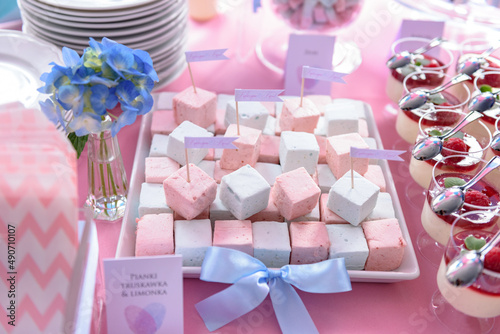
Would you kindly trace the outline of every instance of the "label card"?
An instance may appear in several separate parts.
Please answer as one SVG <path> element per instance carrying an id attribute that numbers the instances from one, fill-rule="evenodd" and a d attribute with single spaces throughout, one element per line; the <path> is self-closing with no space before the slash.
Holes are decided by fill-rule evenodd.
<path id="1" fill-rule="evenodd" d="M 182 257 L 178 255 L 167 255 L 150 257 L 107 259 L 103 260 L 104 268 L 106 292 L 106 308 L 108 333 L 130 333 L 134 334 L 145 333 L 167 333 L 172 334 L 183 333 L 183 302 Z"/>
<path id="2" fill-rule="evenodd" d="M 441 21 L 410 20 L 403 20 L 399 31 L 396 40 L 401 38 L 408 37 L 419 37 L 423 38 L 432 39 L 436 37 L 442 37 L 444 33 L 445 22 Z M 439 47 L 429 50 L 426 54 L 435 57 L 439 57 Z M 418 48 L 422 44 L 418 44 L 414 49 Z"/>
<path id="3" fill-rule="evenodd" d="M 285 95 L 300 95 L 302 76 L 302 67 L 306 65 L 313 67 L 327 69 L 332 69 L 332 62 L 335 40 L 335 36 L 317 35 L 299 35 L 291 34 L 289 39 L 288 50 L 285 69 Z M 330 95 L 331 91 L 331 82 L 307 79 L 305 82 L 304 89 L 304 95 L 313 94 Z"/>

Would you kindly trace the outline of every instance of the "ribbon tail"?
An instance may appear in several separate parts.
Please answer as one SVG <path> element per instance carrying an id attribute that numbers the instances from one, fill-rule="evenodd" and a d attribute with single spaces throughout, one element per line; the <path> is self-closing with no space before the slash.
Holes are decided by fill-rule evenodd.
<path id="1" fill-rule="evenodd" d="M 315 334 L 319 333 L 306 308 L 302 301 L 293 287 L 289 284 L 280 279 L 273 279 L 270 283 L 270 295 L 277 319 L 281 329 L 284 334 L 302 334 L 306 333 L 311 334 Z"/>
<path id="2" fill-rule="evenodd" d="M 211 332 L 223 326 L 249 312 L 255 308 L 263 302 L 269 292 L 269 288 L 266 282 L 261 283 L 262 278 L 265 274 L 262 272 L 243 278 L 224 290 L 203 300 L 195 305 L 195 307 L 205 323 L 206 326 Z"/>

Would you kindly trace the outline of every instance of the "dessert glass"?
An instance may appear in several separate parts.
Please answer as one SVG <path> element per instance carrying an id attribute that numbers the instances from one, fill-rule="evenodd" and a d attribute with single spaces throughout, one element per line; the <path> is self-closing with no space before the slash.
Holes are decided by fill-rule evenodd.
<path id="1" fill-rule="evenodd" d="M 438 73 L 431 73 L 427 76 L 428 84 L 435 87 L 443 83 L 444 77 L 443 75 L 455 60 L 451 51 L 441 45 L 430 50 L 421 56 L 425 58 L 425 62 L 429 61 L 429 64 L 424 64 L 417 66 L 411 64 L 397 69 L 391 70 L 386 83 L 386 95 L 396 104 L 404 93 L 403 80 L 412 72 L 432 71 Z M 404 51 L 412 51 L 429 43 L 430 39 L 414 37 L 406 37 L 395 41 L 391 47 L 391 56 Z"/>
<path id="2" fill-rule="evenodd" d="M 444 180 L 448 177 L 455 177 L 460 178 L 466 181 L 470 180 L 488 161 L 473 157 L 464 158 L 463 156 L 456 155 L 446 157 L 435 164 L 432 170 L 432 178 L 428 188 L 426 199 L 424 203 L 421 215 L 421 221 L 424 231 L 417 236 L 417 247 L 422 255 L 433 264 L 438 265 L 442 256 L 443 246 L 447 244 L 449 237 L 452 225 L 456 218 L 465 213 L 479 210 L 489 215 L 491 219 L 488 221 L 483 221 L 483 228 L 493 228 L 497 221 L 497 216 L 490 215 L 500 212 L 500 169 L 495 169 L 474 185 L 471 189 L 479 191 L 487 195 L 490 202 L 489 206 L 483 206 L 465 203 L 461 210 L 448 216 L 444 216 L 438 215 L 432 211 L 430 204 L 435 196 L 444 189 Z M 472 216 L 457 220 L 455 231 L 461 228 L 466 229 L 475 223 Z"/>
<path id="3" fill-rule="evenodd" d="M 469 148 L 468 152 L 464 152 L 443 147 L 442 152 L 433 159 L 422 161 L 412 158 L 409 165 L 410 174 L 415 182 L 424 189 L 428 187 L 432 176 L 432 169 L 443 157 L 453 155 L 459 155 L 479 159 L 483 158 L 491 142 L 492 137 L 490 131 L 483 122 L 477 120 L 463 127 L 461 131 L 465 143 Z M 467 115 L 458 110 L 444 109 L 438 109 L 424 113 L 418 121 L 418 134 L 414 142 L 416 142 L 425 137 L 429 137 L 433 131 L 438 131 L 442 134 L 445 134 L 461 121 Z M 458 169 L 471 163 L 476 160 L 462 159 L 456 163 Z M 446 160 L 451 163 L 452 160 Z"/>
<path id="4" fill-rule="evenodd" d="M 449 241 L 446 246 L 437 274 L 437 281 L 438 289 L 432 297 L 432 309 L 439 321 L 455 333 L 486 333 L 490 331 L 494 323 L 494 317 L 500 316 L 500 273 L 489 269 L 485 268 L 476 281 L 469 287 L 456 287 L 449 283 L 445 276 L 447 264 L 465 249 L 464 239 L 471 235 L 477 238 L 484 238 L 487 242 L 498 230 L 498 225 L 488 226 L 493 215 L 498 220 L 499 214 L 486 213 L 482 211 L 469 211 L 457 217 L 451 226 Z M 474 221 L 465 229 L 461 226 L 464 221 Z"/>
<path id="5" fill-rule="evenodd" d="M 486 160 L 488 160 L 494 157 L 495 155 L 499 155 L 500 157 L 500 151 L 493 150 L 491 147 L 489 147 L 486 152 L 485 157 Z M 496 136 L 495 135 L 495 134 L 500 133 L 500 118 L 497 118 L 495 122 L 494 128 L 497 129 L 493 132 L 492 133 L 492 137 Z"/>
<path id="6" fill-rule="evenodd" d="M 476 76 L 474 80 L 474 92 L 473 96 L 480 94 L 483 90 L 488 91 L 495 93 L 500 91 L 500 69 L 497 71 L 485 72 L 480 75 Z M 497 104 L 492 107 L 494 108 L 484 112 L 485 117 L 481 118 L 488 127 L 492 133 L 496 131 L 495 123 L 498 118 L 500 118 L 500 105 Z"/>
<path id="7" fill-rule="evenodd" d="M 435 109 L 452 110 L 457 110 L 462 111 L 464 107 L 470 98 L 470 91 L 465 84 L 458 84 L 449 88 L 432 98 L 425 104 L 422 107 L 411 110 L 404 110 L 399 109 L 396 120 L 396 129 L 400 137 L 410 144 L 414 144 L 419 131 L 418 122 L 423 115 Z M 441 84 L 434 84 L 434 79 L 429 82 L 429 78 L 440 78 L 447 82 L 453 77 L 440 72 L 432 71 L 422 71 L 413 73 L 405 77 L 403 81 L 404 95 L 412 91 L 421 89 L 430 90 L 435 88 Z"/>

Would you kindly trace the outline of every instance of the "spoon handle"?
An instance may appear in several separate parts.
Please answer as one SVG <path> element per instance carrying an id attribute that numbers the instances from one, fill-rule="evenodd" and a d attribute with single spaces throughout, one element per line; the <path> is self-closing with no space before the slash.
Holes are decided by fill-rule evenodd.
<path id="1" fill-rule="evenodd" d="M 455 85 L 464 81 L 470 80 L 471 78 L 470 76 L 464 73 L 461 73 L 452 78 L 450 81 L 427 92 L 431 95 L 440 92 L 446 89 L 451 86 Z"/>
<path id="2" fill-rule="evenodd" d="M 417 55 L 424 53 L 433 48 L 439 45 L 443 42 L 443 39 L 441 37 L 437 37 L 433 39 L 428 43 L 428 44 L 421 47 L 412 52 L 412 54 Z"/>
<path id="3" fill-rule="evenodd" d="M 485 258 L 484 257 L 491 249 L 497 245 L 500 240 L 500 231 L 498 231 L 489 242 L 488 242 L 480 249 L 477 252 L 481 254 L 481 258 Z"/>
<path id="4" fill-rule="evenodd" d="M 496 42 L 492 44 L 489 48 L 482 53 L 479 58 L 485 58 L 487 57 L 497 49 L 500 47 L 500 41 L 496 41 Z"/>
<path id="5" fill-rule="evenodd" d="M 476 111 L 471 111 L 452 129 L 445 134 L 439 137 L 443 140 L 444 140 L 452 136 L 459 131 L 464 127 L 469 124 L 480 118 L 484 116 L 483 114 Z"/>
<path id="6" fill-rule="evenodd" d="M 495 156 L 472 178 L 465 184 L 464 185 L 460 187 L 463 191 L 467 190 L 469 188 L 485 176 L 490 172 L 499 166 L 500 166 L 500 156 Z"/>

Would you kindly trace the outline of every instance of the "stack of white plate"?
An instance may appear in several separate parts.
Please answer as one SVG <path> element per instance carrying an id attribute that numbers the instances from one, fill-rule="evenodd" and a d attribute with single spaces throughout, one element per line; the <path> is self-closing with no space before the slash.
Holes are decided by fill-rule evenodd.
<path id="1" fill-rule="evenodd" d="M 108 38 L 134 49 L 139 49 L 149 52 L 152 58 L 154 67 L 158 74 L 160 81 L 157 87 L 171 82 L 181 74 L 186 65 L 184 54 L 187 37 L 188 8 L 186 0 L 36 0 L 17 0 L 23 20 L 23 31 L 60 47 L 66 46 L 80 53 L 88 46 L 89 36 L 99 41 L 104 37 Z"/>

